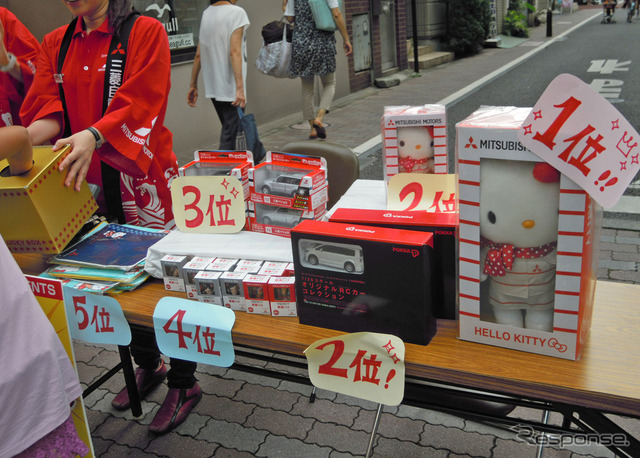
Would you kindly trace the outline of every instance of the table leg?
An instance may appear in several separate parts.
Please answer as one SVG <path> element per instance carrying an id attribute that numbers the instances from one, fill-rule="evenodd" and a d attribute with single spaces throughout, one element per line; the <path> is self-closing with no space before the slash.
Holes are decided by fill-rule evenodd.
<path id="1" fill-rule="evenodd" d="M 374 423 L 370 438 L 370 439 L 365 457 L 366 458 L 370 458 L 373 446 L 373 445 L 379 424 L 380 418 L 381 417 L 382 405 L 383 404 L 379 403 L 378 406 Z"/>
<path id="2" fill-rule="evenodd" d="M 541 443 L 538 445 L 536 458 L 542 458 L 544 447 L 544 443 Z M 548 425 L 549 417 L 550 413 L 549 410 L 544 410 L 543 414 L 542 423 L 546 425 L 547 423 Z"/>
<path id="3" fill-rule="evenodd" d="M 134 372 L 129 349 L 127 346 L 118 346 L 121 361 L 127 390 L 130 402 L 132 414 L 133 416 L 138 417 L 142 415 L 141 402 L 139 393 L 137 389 Z"/>
<path id="4" fill-rule="evenodd" d="M 599 436 L 601 440 L 605 441 L 604 445 L 619 456 L 633 458 L 640 456 L 640 442 L 629 433 L 608 418 L 601 412 L 589 409 L 576 410 L 580 417 L 580 420 L 593 429 Z"/>

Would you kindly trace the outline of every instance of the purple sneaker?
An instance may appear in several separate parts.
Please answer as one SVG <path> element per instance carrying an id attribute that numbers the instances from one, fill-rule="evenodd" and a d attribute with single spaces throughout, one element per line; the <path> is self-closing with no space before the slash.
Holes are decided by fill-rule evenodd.
<path id="1" fill-rule="evenodd" d="M 170 388 L 163 403 L 149 426 L 149 432 L 156 434 L 164 434 L 170 431 L 185 421 L 189 414 L 198 403 L 202 396 L 202 390 L 196 382 L 193 387 L 189 389 L 180 389 Z"/>
<path id="2" fill-rule="evenodd" d="M 155 371 L 146 370 L 138 367 L 135 372 L 135 378 L 138 391 L 141 401 L 148 394 L 166 378 L 167 374 L 167 370 L 163 360 Z M 130 406 L 130 402 L 126 386 L 112 401 L 112 406 L 118 410 L 127 410 Z"/>

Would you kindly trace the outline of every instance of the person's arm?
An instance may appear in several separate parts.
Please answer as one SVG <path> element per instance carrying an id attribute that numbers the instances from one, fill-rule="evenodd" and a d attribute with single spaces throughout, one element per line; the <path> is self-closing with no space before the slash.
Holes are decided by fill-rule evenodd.
<path id="1" fill-rule="evenodd" d="M 331 8 L 332 15 L 337 27 L 341 34 L 344 42 L 344 48 L 346 56 L 352 54 L 352 45 L 349 38 L 345 22 L 343 16 L 339 7 Z"/>
<path id="2" fill-rule="evenodd" d="M 9 53 L 5 46 L 4 41 L 5 30 L 2 22 L 0 19 L 0 67 L 3 71 L 11 76 L 17 81 L 21 83 L 23 82 L 23 78 L 20 66 L 17 63 L 17 59 L 15 55 Z"/>
<path id="3" fill-rule="evenodd" d="M 60 120 L 55 116 L 46 117 L 37 120 L 30 124 L 27 128 L 33 145 L 43 145 L 59 135 L 62 129 L 62 124 Z"/>
<path id="4" fill-rule="evenodd" d="M 200 43 L 198 44 L 196 53 L 193 64 L 191 78 L 190 86 L 187 97 L 187 102 L 189 106 L 194 107 L 196 106 L 198 96 L 197 85 L 200 69 L 201 71 Z"/>
<path id="5" fill-rule="evenodd" d="M 244 26 L 242 26 L 233 31 L 230 40 L 230 58 L 236 86 L 236 94 L 235 99 L 232 103 L 233 106 L 237 106 L 244 108 L 246 104 L 246 100 L 242 70 L 243 59 L 242 52 L 242 46 L 244 31 Z"/>
<path id="6" fill-rule="evenodd" d="M 291 3 L 288 3 L 288 0 L 283 0 L 283 14 L 285 18 L 289 23 L 293 23 L 295 18 L 295 13 L 293 0 L 292 1 Z"/>
<path id="7" fill-rule="evenodd" d="M 24 92 L 28 91 L 34 76 L 35 70 L 35 64 L 41 49 L 38 41 L 20 21 L 10 11 L 5 11 L 3 18 L 0 22 L 0 67 L 4 68 L 6 73 L 12 77 L 18 87 L 20 87 Z"/>
<path id="8" fill-rule="evenodd" d="M 9 126 L 0 128 L 0 159 L 7 159 L 11 175 L 17 175 L 25 173 L 33 168 L 33 150 L 29 134 L 26 128 L 19 126 Z"/>

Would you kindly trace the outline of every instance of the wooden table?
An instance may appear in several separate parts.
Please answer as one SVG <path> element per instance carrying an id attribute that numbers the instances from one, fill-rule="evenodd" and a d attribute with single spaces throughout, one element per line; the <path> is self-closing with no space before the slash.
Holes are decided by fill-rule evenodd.
<path id="1" fill-rule="evenodd" d="M 617 432 L 601 413 L 605 412 L 640 417 L 640 285 L 598 281 L 597 285 L 592 327 L 580 361 L 572 361 L 458 340 L 456 321 L 439 320 L 437 334 L 428 346 L 406 344 L 405 366 L 407 378 L 411 380 L 433 382 L 456 388 L 468 388 L 509 396 L 509 400 L 527 400 L 540 401 L 545 409 L 577 412 L 581 419 L 596 424 L 588 425 L 592 431 Z M 298 318 L 280 318 L 236 312 L 236 320 L 232 333 L 235 344 L 255 349 L 275 352 L 302 357 L 302 351 L 316 340 L 342 334 L 338 331 L 299 324 Z M 135 291 L 116 296 L 132 326 L 152 327 L 153 310 L 158 300 L 164 296 L 185 297 L 183 293 L 165 291 L 161 281 L 153 279 Z M 37 273 L 43 266 L 40 258 L 30 255 L 16 255 L 24 273 Z M 629 456 L 640 456 L 640 444 L 632 439 Z"/>

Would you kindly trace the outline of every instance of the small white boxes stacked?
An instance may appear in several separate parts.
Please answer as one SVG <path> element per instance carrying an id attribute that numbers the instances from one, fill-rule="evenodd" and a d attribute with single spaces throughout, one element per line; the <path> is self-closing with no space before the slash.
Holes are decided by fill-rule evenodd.
<path id="1" fill-rule="evenodd" d="M 457 164 L 459 176 L 460 229 L 459 242 L 459 331 L 461 339 L 573 360 L 578 359 L 590 327 L 597 269 L 599 233 L 601 210 L 584 190 L 524 147 L 518 140 L 517 132 L 531 109 L 510 107 L 482 107 L 457 125 Z"/>
<path id="2" fill-rule="evenodd" d="M 195 299 L 201 302 L 227 307 L 235 311 L 284 317 L 297 316 L 295 297 L 295 279 L 293 275 L 293 263 L 219 257 L 207 257 L 179 255 L 165 255 L 160 259 L 165 287 L 168 291 L 184 291 L 188 299 Z"/>
<path id="3" fill-rule="evenodd" d="M 444 105 L 432 104 L 420 106 L 390 106 L 385 108 L 381 123 L 384 158 L 384 176 L 387 184 L 391 177 L 399 173 L 428 173 L 447 174 L 447 136 L 446 113 Z"/>

